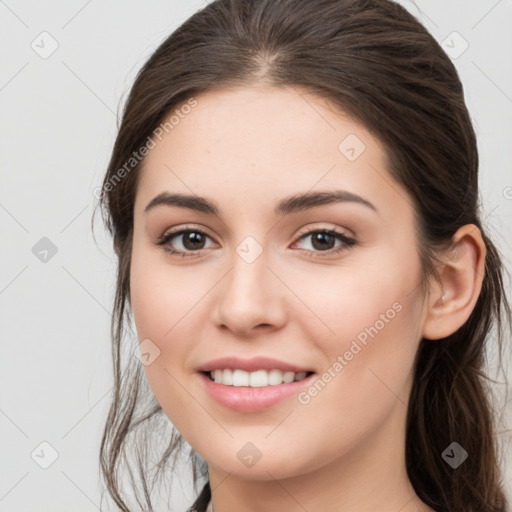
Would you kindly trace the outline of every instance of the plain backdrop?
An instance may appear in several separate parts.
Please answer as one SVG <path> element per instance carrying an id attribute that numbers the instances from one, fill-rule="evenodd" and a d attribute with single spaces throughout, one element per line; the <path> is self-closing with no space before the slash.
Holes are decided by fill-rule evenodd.
<path id="1" fill-rule="evenodd" d="M 87 0 L 33 2 L 0 1 L 1 31 L 0 105 L 1 137 L 0 227 L 1 231 L 0 300 L 1 357 L 0 418 L 1 435 L 0 512 L 99 511 L 98 449 L 112 387 L 109 329 L 114 283 L 115 262 L 110 242 L 97 218 L 97 245 L 92 238 L 90 223 L 95 199 L 93 192 L 101 183 L 116 134 L 117 116 L 138 70 L 158 44 L 205 2 L 197 0 L 132 2 Z M 512 269 L 512 0 L 429 0 L 403 3 L 449 51 L 464 84 L 466 99 L 477 133 L 481 160 L 480 177 L 484 223 L 503 255 L 508 270 Z M 193 492 L 185 475 L 183 487 L 175 488 L 173 510 L 184 511 L 193 501 Z M 505 463 L 507 489 L 512 488 L 512 469 Z"/>

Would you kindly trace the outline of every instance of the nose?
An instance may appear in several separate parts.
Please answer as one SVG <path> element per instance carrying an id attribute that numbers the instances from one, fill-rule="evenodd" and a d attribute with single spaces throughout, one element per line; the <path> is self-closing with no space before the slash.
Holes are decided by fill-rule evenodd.
<path id="1" fill-rule="evenodd" d="M 240 337 L 249 337 L 257 331 L 278 329 L 285 323 L 285 310 L 284 303 L 286 286 L 275 276 L 275 272 L 267 266 L 267 261 L 263 254 L 250 264 L 238 255 L 234 254 L 232 268 L 216 288 L 216 296 L 214 312 L 216 325 L 230 330 Z"/>

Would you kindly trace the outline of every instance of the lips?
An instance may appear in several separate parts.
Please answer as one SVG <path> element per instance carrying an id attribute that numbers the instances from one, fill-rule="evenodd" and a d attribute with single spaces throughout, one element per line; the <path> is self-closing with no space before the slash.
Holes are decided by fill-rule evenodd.
<path id="1" fill-rule="evenodd" d="M 238 387 L 215 382 L 204 372 L 198 372 L 199 380 L 204 390 L 209 397 L 225 408 L 234 411 L 244 413 L 261 413 L 272 407 L 277 406 L 281 403 L 291 399 L 307 387 L 310 386 L 315 374 L 307 376 L 301 380 L 277 385 L 271 385 L 262 387 L 240 386 Z"/>
<path id="2" fill-rule="evenodd" d="M 303 372 L 308 373 L 314 372 L 313 368 L 301 366 L 288 362 L 272 358 L 261 356 L 248 359 L 243 359 L 233 356 L 211 360 L 197 369 L 198 371 L 207 373 L 214 370 L 219 370 L 230 369 L 234 370 L 239 369 L 248 372 L 253 372 L 259 370 L 269 370 L 276 369 L 285 372 L 290 372 L 299 373 Z"/>
<path id="3" fill-rule="evenodd" d="M 262 356 L 245 359 L 233 356 L 229 356 L 208 361 L 197 369 L 203 388 L 209 396 L 221 405 L 229 409 L 240 412 L 261 412 L 293 396 L 310 383 L 314 377 L 315 372 L 312 368 L 273 358 Z M 283 375 L 282 384 L 274 380 L 277 374 Z M 268 374 L 269 379 L 264 383 L 262 379 L 262 373 Z M 212 372 L 218 376 L 222 373 L 222 378 L 212 380 Z M 300 376 L 299 380 L 289 380 L 292 375 Z M 254 375 L 259 378 L 251 382 Z M 246 377 L 249 372 L 249 381 Z"/>

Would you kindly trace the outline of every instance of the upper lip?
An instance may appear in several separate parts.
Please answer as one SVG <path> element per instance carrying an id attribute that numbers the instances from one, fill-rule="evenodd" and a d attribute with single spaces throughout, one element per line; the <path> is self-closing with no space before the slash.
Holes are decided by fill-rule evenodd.
<path id="1" fill-rule="evenodd" d="M 250 372 L 262 369 L 270 370 L 271 369 L 277 369 L 283 371 L 289 371 L 297 373 L 302 372 L 311 372 L 313 370 L 280 360 L 261 356 L 248 359 L 243 359 L 233 356 L 231 357 L 225 357 L 212 360 L 201 366 L 198 370 L 206 372 L 218 369 L 241 369 Z"/>

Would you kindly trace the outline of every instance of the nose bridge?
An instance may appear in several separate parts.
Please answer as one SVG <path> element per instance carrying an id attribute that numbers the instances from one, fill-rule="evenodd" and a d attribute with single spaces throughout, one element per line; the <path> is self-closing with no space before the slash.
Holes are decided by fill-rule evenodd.
<path id="1" fill-rule="evenodd" d="M 273 325 L 282 321 L 281 314 L 282 310 L 279 291 L 276 287 L 276 278 L 267 266 L 269 262 L 268 251 L 255 238 L 248 236 L 236 247 L 232 257 L 232 267 L 220 288 L 217 306 L 217 322 L 221 323 L 238 332 L 244 332 L 260 324 Z"/>

